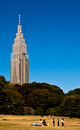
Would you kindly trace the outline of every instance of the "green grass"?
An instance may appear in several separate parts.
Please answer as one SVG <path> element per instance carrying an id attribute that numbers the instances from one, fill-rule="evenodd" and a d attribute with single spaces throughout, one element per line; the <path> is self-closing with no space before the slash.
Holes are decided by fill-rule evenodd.
<path id="1" fill-rule="evenodd" d="M 76 118 L 70 119 L 67 117 L 63 118 L 65 119 L 65 123 L 66 127 L 61 127 L 61 123 L 59 127 L 58 128 L 57 123 L 55 125 L 55 127 L 52 126 L 52 119 L 53 117 L 49 117 L 45 116 L 46 117 L 36 116 L 31 116 L 33 115 L 29 116 L 31 115 L 27 116 L 23 116 L 9 115 L 0 115 L 0 126 L 0 130 L 46 130 L 44 129 L 49 130 L 64 130 L 62 129 L 71 130 L 80 130 L 80 119 Z M 39 123 L 40 118 L 41 119 L 45 119 L 47 124 L 49 123 L 49 126 L 31 126 L 31 124 L 38 123 Z M 54 117 L 55 118 L 55 123 L 56 121 L 57 122 L 57 118 L 59 117 Z M 7 120 L 1 120 L 2 119 L 9 119 Z"/>

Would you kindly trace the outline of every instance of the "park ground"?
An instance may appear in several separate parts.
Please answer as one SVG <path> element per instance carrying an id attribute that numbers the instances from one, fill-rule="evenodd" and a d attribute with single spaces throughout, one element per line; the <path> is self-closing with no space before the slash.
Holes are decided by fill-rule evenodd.
<path id="1" fill-rule="evenodd" d="M 66 130 L 80 130 L 80 119 L 76 118 L 75 118 L 70 119 L 69 117 L 64 117 L 65 121 L 65 126 L 63 127 L 61 127 L 61 123 L 59 127 L 57 125 L 57 118 L 59 118 L 61 122 L 61 117 L 58 117 L 54 116 L 55 122 L 56 122 L 54 128 L 52 125 L 52 121 L 53 117 L 49 116 L 45 116 L 43 117 L 39 116 L 35 116 L 34 114 L 34 116 L 30 115 L 25 116 L 17 115 L 0 115 L 0 130 L 61 130 L 65 129 Z M 31 126 L 31 124 L 39 123 L 40 118 L 41 119 L 45 119 L 47 124 L 50 126 Z"/>

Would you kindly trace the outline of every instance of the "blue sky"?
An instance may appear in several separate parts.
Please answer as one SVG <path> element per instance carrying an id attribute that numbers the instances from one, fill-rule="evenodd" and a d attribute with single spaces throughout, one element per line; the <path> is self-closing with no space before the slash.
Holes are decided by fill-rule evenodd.
<path id="1" fill-rule="evenodd" d="M 4 0 L 0 2 L 0 75 L 4 75 L 6 79 L 6 80 L 10 80 L 10 59 L 12 51 L 12 45 L 14 42 L 14 38 L 16 37 L 18 21 L 18 16 L 20 13 L 21 17 L 21 21 L 22 29 L 27 46 L 27 48 L 29 56 L 29 78 L 30 82 L 45 82 L 59 86 L 65 93 L 76 88 L 80 88 L 80 0 L 21 0 L 13 0 L 15 1 L 8 0 Z"/>

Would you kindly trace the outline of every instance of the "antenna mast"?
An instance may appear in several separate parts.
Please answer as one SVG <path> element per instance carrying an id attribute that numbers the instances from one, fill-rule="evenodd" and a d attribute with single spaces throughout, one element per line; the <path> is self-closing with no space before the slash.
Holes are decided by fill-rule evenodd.
<path id="1" fill-rule="evenodd" d="M 19 15 L 19 26 L 20 24 L 20 13 Z"/>

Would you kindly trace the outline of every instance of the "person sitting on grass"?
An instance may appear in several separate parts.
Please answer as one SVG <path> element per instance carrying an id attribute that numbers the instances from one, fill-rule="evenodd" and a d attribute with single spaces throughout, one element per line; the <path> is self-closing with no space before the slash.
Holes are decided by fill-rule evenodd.
<path id="1" fill-rule="evenodd" d="M 41 118 L 40 120 L 40 124 L 41 126 L 43 122 Z"/>
<path id="2" fill-rule="evenodd" d="M 43 120 L 43 126 L 47 126 L 46 122 L 47 121 Z"/>
<path id="3" fill-rule="evenodd" d="M 40 121 L 38 125 L 41 126 L 43 125 L 43 122 L 41 118 Z"/>

